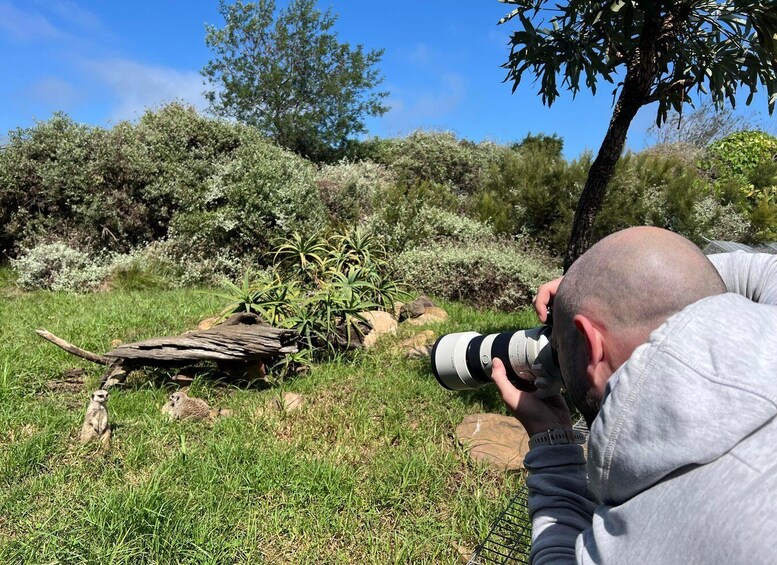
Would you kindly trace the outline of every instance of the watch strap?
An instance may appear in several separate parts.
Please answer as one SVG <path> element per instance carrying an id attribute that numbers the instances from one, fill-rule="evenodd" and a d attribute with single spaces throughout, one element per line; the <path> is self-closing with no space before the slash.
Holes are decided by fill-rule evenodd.
<path id="1" fill-rule="evenodd" d="M 550 429 L 546 431 L 535 434 L 529 439 L 529 448 L 532 449 L 539 446 L 545 445 L 584 444 L 586 441 L 586 436 L 580 431 L 570 428 L 564 429 Z"/>

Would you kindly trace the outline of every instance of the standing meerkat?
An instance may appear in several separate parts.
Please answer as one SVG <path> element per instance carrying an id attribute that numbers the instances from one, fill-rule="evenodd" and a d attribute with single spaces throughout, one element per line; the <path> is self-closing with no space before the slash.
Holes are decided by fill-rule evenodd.
<path id="1" fill-rule="evenodd" d="M 95 391 L 87 408 L 85 417 L 79 437 L 80 443 L 85 444 L 93 440 L 99 439 L 100 443 L 105 447 L 109 447 L 111 432 L 106 405 L 108 396 L 108 391 L 100 389 Z"/>

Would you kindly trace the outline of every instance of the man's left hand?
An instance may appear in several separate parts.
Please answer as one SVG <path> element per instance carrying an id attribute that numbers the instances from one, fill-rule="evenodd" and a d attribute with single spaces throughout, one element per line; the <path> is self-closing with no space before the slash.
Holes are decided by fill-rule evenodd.
<path id="1" fill-rule="evenodd" d="M 501 396 L 506 405 L 526 429 L 529 436 L 552 429 L 572 427 L 571 415 L 561 395 L 556 395 L 541 399 L 532 393 L 519 390 L 508 380 L 504 365 L 500 359 L 494 357 L 491 378 L 498 387 Z"/>

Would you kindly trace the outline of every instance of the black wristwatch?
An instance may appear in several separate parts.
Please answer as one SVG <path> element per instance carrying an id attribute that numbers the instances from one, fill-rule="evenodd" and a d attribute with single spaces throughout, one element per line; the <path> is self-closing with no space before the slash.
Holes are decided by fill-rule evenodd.
<path id="1" fill-rule="evenodd" d="M 586 436 L 581 432 L 577 430 L 568 428 L 562 429 L 550 429 L 544 432 L 538 433 L 530 437 L 529 444 L 529 448 L 532 449 L 535 447 L 544 445 L 585 444 L 586 440 Z"/>

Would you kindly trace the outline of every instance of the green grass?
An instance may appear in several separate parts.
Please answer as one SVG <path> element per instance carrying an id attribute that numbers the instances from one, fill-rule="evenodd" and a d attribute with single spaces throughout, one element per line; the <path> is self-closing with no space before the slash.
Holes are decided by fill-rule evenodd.
<path id="1" fill-rule="evenodd" d="M 0 289 L 0 554 L 0 562 L 127 563 L 453 563 L 459 559 L 456 546 L 475 547 L 521 482 L 521 476 L 491 471 L 471 461 L 452 435 L 466 413 L 504 410 L 494 388 L 456 395 L 440 388 L 423 362 L 407 360 L 390 353 L 392 342 L 347 364 L 327 363 L 279 388 L 244 390 L 198 378 L 191 392 L 233 412 L 233 416 L 210 423 L 168 423 L 159 410 L 170 389 L 136 377 L 126 389 L 112 391 L 108 404 L 114 431 L 110 451 L 80 446 L 75 440 L 90 392 L 97 384 L 101 368 L 78 360 L 37 337 L 33 330 L 39 326 L 96 353 L 108 350 L 112 339 L 135 340 L 192 329 L 198 320 L 219 310 L 222 304 L 210 295 L 189 290 L 121 291 L 84 295 L 15 292 L 9 284 Z M 470 329 L 487 332 L 533 325 L 533 316 L 480 313 L 458 305 L 446 305 L 452 320 L 438 329 L 442 332 Z M 273 408 L 275 398 L 285 390 L 304 394 L 307 404 L 300 412 L 282 413 Z M 56 386 L 65 370 L 85 367 L 87 384 L 79 391 Z"/>

